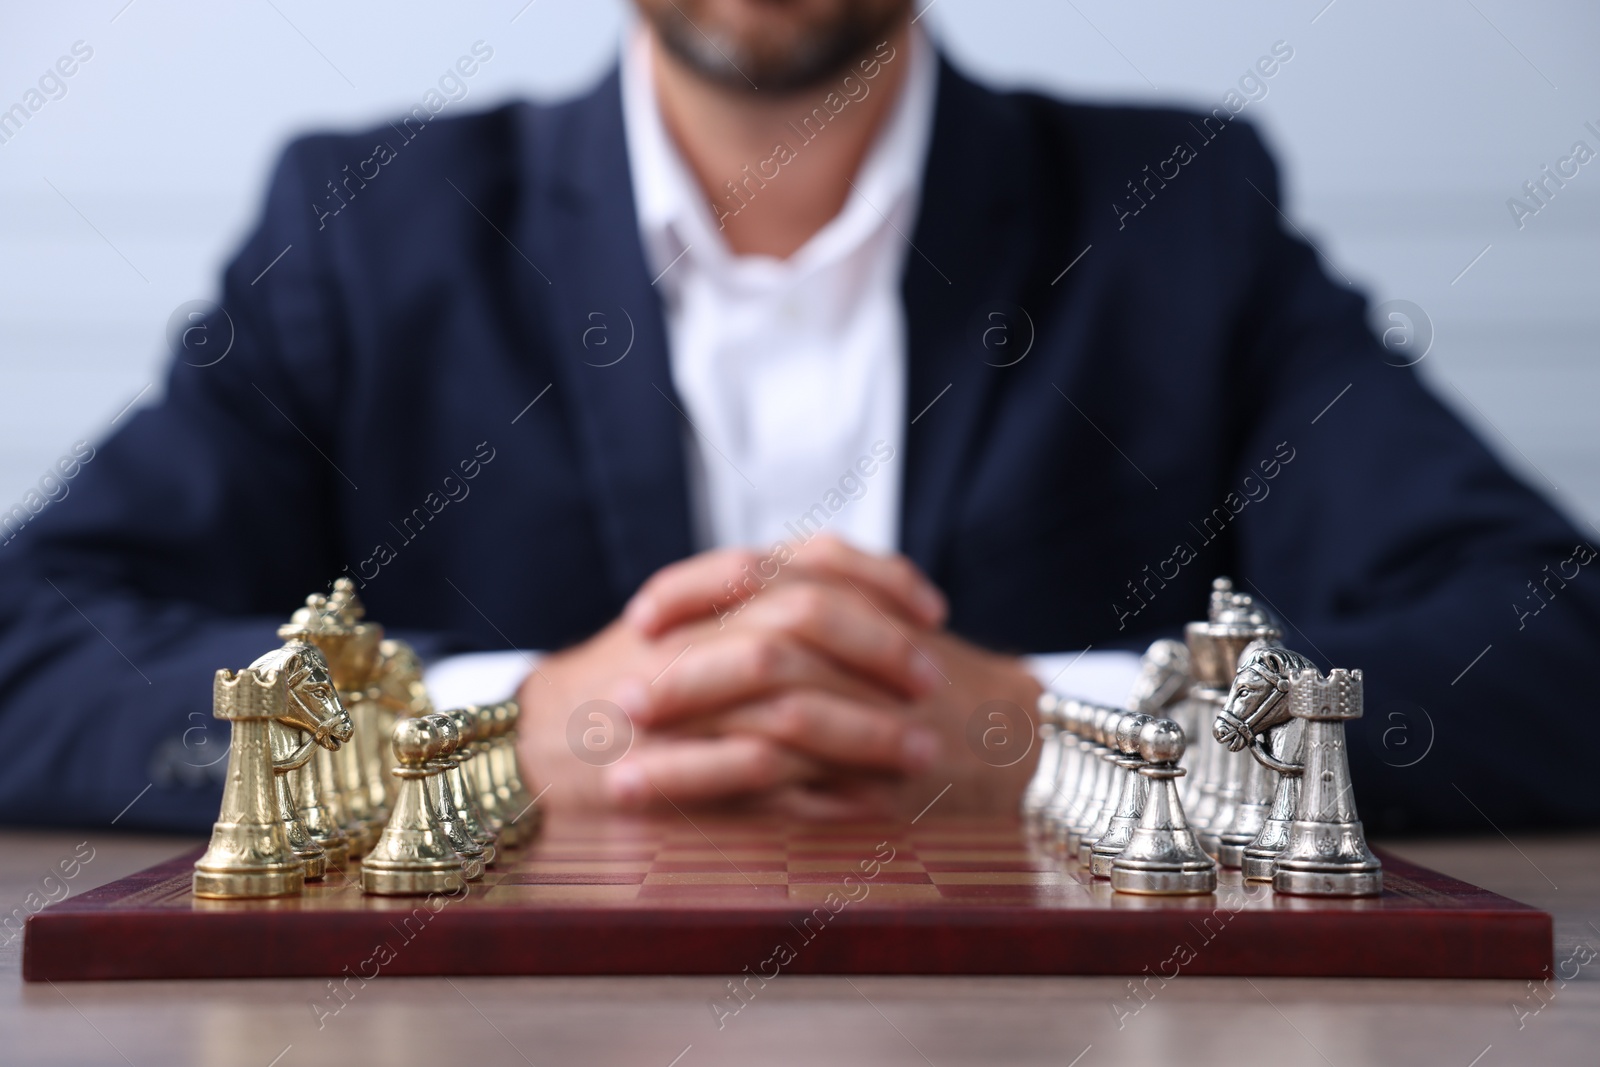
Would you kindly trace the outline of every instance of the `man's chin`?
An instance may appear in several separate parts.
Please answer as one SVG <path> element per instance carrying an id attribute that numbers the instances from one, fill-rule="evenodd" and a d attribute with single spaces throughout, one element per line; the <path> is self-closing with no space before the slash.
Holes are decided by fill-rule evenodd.
<path id="1" fill-rule="evenodd" d="M 782 26 L 793 21 L 786 13 L 749 14 L 738 27 L 719 23 L 678 3 L 640 5 L 644 16 L 669 54 L 705 81 L 730 89 L 781 95 L 798 94 L 832 82 L 849 70 L 853 62 L 893 34 L 910 10 L 909 4 L 847 4 L 829 23 Z M 756 28 L 747 24 L 767 17 L 772 23 Z"/>

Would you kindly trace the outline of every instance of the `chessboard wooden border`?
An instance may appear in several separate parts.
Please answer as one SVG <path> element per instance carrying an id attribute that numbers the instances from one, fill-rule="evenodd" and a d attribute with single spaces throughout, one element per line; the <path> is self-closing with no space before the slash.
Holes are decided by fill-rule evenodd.
<path id="1" fill-rule="evenodd" d="M 1416 905 L 1280 898 L 1281 908 L 1233 911 L 1225 929 L 1208 939 L 1202 928 L 1215 899 L 1115 897 L 1105 908 L 1032 908 L 1017 904 L 845 907 L 807 941 L 801 932 L 806 907 L 646 907 L 444 906 L 413 939 L 402 941 L 396 924 L 422 902 L 365 897 L 365 906 L 306 910 L 290 899 L 282 909 L 227 910 L 139 908 L 136 897 L 189 871 L 200 849 L 42 910 L 27 920 L 22 969 L 26 981 L 371 976 L 368 966 L 385 975 L 734 975 L 774 967 L 775 946 L 788 945 L 781 973 L 943 975 L 1210 975 L 1538 979 L 1549 973 L 1554 953 L 1551 915 L 1388 854 L 1382 856 L 1389 885 Z M 374 960 L 376 945 L 397 943 L 387 959 Z"/>

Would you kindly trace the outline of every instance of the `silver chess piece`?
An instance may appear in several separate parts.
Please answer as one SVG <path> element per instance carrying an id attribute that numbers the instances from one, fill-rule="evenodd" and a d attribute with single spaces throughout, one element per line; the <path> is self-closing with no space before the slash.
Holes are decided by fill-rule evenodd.
<path id="1" fill-rule="evenodd" d="M 1286 845 L 1276 860 L 1273 878 L 1274 892 L 1296 895 L 1354 897 L 1379 895 L 1382 888 L 1381 862 L 1369 850 L 1355 806 L 1345 743 L 1345 723 L 1362 715 L 1363 674 L 1360 670 L 1333 669 L 1325 678 L 1314 667 L 1295 671 L 1290 680 L 1289 713 L 1305 723 L 1301 747 L 1305 759 L 1299 794 Z"/>
<path id="2" fill-rule="evenodd" d="M 1253 757 L 1246 761 L 1241 795 L 1227 824 L 1214 826 L 1218 843 L 1216 854 L 1223 867 L 1241 868 L 1246 849 L 1258 840 L 1280 791 L 1296 795 L 1300 768 L 1291 762 L 1303 724 L 1289 714 L 1290 679 L 1293 672 L 1313 666 L 1302 656 L 1290 650 L 1253 642 L 1244 652 L 1226 701 L 1212 726 L 1212 736 L 1230 752 L 1246 752 Z M 1282 850 L 1282 840 L 1278 840 L 1272 851 Z M 1292 798 L 1285 807 L 1292 812 Z"/>
<path id="3" fill-rule="evenodd" d="M 1095 878 L 1109 878 L 1112 861 L 1125 850 L 1141 818 L 1148 793 L 1148 779 L 1137 772 L 1145 763 L 1139 753 L 1138 740 L 1144 728 L 1153 718 L 1142 713 L 1126 717 L 1117 732 L 1117 766 L 1120 772 L 1120 786 L 1115 807 L 1107 823 L 1105 832 L 1097 836 L 1084 861 Z"/>
<path id="4" fill-rule="evenodd" d="M 1080 739 L 1083 763 L 1078 791 L 1082 802 L 1058 843 L 1064 855 L 1070 859 L 1077 857 L 1084 837 L 1093 827 L 1110 795 L 1112 766 L 1104 757 L 1109 751 L 1104 739 L 1115 727 L 1115 721 L 1122 713 L 1105 707 L 1086 705 L 1087 721 Z"/>
<path id="5" fill-rule="evenodd" d="M 1118 892 L 1155 895 L 1194 895 L 1214 892 L 1217 885 L 1216 864 L 1204 853 L 1187 824 L 1181 802 L 1174 787 L 1174 781 L 1185 773 L 1178 765 L 1186 747 L 1183 732 L 1172 720 L 1154 719 L 1143 725 L 1138 736 L 1138 752 L 1144 764 L 1136 772 L 1148 780 L 1148 792 L 1139 822 L 1125 849 L 1111 861 L 1110 878 L 1112 888 Z"/>
<path id="6" fill-rule="evenodd" d="M 1138 731 L 1153 717 L 1137 713 L 1123 713 L 1116 716 L 1113 724 L 1108 724 L 1104 750 L 1100 758 L 1107 763 L 1107 798 L 1090 830 L 1086 833 L 1080 843 L 1077 859 L 1081 866 L 1092 869 L 1093 853 L 1099 841 L 1108 834 L 1128 791 L 1128 780 L 1135 776 L 1125 753 L 1130 749 L 1136 750 Z"/>
<path id="7" fill-rule="evenodd" d="M 1126 707 L 1130 710 L 1154 717 L 1168 717 L 1170 709 L 1183 699 L 1191 682 L 1191 665 L 1188 647 L 1183 641 L 1167 638 L 1154 641 L 1141 656 L 1140 671 L 1131 690 Z"/>
<path id="8" fill-rule="evenodd" d="M 1040 747 L 1040 759 L 1023 797 L 1022 814 L 1031 826 L 1037 826 L 1055 791 L 1060 764 L 1061 747 L 1057 740 L 1056 714 L 1061 703 L 1061 697 L 1047 690 L 1040 694 L 1037 704 L 1038 732 Z"/>
<path id="9" fill-rule="evenodd" d="M 1080 702 L 1068 699 L 1057 702 L 1055 715 L 1057 756 L 1057 770 L 1053 793 L 1041 817 L 1041 833 L 1051 847 L 1063 839 L 1083 802 L 1080 789 L 1084 782 L 1085 761 L 1084 750 L 1086 743 L 1079 735 L 1086 722 L 1086 708 Z"/>
<path id="10" fill-rule="evenodd" d="M 1245 763 L 1250 757 L 1242 752 L 1231 752 L 1213 742 L 1209 731 L 1198 728 L 1213 721 L 1224 705 L 1244 649 L 1255 640 L 1277 645 L 1282 639 L 1280 627 L 1270 613 L 1255 603 L 1251 595 L 1234 591 L 1230 578 L 1220 577 L 1214 580 L 1206 621 L 1187 624 L 1185 632 L 1193 680 L 1187 697 L 1193 706 L 1184 713 L 1193 716 L 1197 741 L 1194 763 L 1200 782 L 1188 792 L 1195 809 L 1191 812 L 1191 825 L 1213 852 L 1218 843 L 1205 835 L 1213 826 L 1220 827 L 1232 818 L 1232 809 L 1242 792 Z M 1219 811 L 1227 817 L 1219 820 Z"/>

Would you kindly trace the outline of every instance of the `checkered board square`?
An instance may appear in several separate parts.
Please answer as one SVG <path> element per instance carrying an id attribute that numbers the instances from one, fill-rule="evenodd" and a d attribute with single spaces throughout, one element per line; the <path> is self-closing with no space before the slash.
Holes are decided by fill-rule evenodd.
<path id="1" fill-rule="evenodd" d="M 1126 896 L 1042 850 L 1015 819 L 922 819 L 917 822 L 825 823 L 693 814 L 646 818 L 552 817 L 537 842 L 507 854 L 464 894 L 449 898 L 378 898 L 361 893 L 357 871 L 334 872 L 299 898 L 238 902 L 196 900 L 189 889 L 197 851 L 46 909 L 28 922 L 23 973 L 29 979 L 337 975 L 381 957 L 384 974 L 547 974 L 734 973 L 771 957 L 779 944 L 793 973 L 1142 973 L 1179 966 L 1184 973 L 1505 977 L 1539 977 L 1552 958 L 1550 915 L 1387 855 L 1384 895 L 1370 900 L 1291 899 L 1225 871 L 1215 895 L 1167 898 Z"/>

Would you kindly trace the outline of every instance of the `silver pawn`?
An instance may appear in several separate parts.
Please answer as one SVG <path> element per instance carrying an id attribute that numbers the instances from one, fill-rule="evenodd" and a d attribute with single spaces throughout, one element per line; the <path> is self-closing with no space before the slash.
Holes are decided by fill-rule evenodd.
<path id="1" fill-rule="evenodd" d="M 1079 792 L 1083 801 L 1064 838 L 1059 842 L 1063 853 L 1070 860 L 1078 856 L 1083 837 L 1092 829 L 1109 797 L 1111 771 L 1115 769 L 1103 756 L 1109 751 L 1104 740 L 1109 730 L 1114 730 L 1114 720 L 1120 718 L 1120 713 L 1106 707 L 1091 707 L 1089 711 L 1089 723 L 1081 741 L 1083 766 Z"/>
<path id="2" fill-rule="evenodd" d="M 1113 890 L 1126 893 L 1157 895 L 1194 895 L 1214 892 L 1217 885 L 1216 863 L 1201 850 L 1185 820 L 1183 808 L 1174 788 L 1174 780 L 1186 773 L 1177 765 L 1185 750 L 1183 731 L 1171 720 L 1156 719 L 1146 723 L 1139 733 L 1139 754 L 1145 763 L 1137 772 L 1148 779 L 1148 793 L 1141 819 L 1126 848 L 1111 863 L 1110 879 Z"/>
<path id="3" fill-rule="evenodd" d="M 1112 862 L 1127 846 L 1141 818 L 1148 793 L 1148 779 L 1137 772 L 1145 764 L 1138 750 L 1138 739 L 1144 727 L 1152 720 L 1151 716 L 1140 714 L 1125 720 L 1125 729 L 1119 729 L 1117 737 L 1118 765 L 1121 772 L 1121 786 L 1114 812 L 1108 821 L 1106 831 L 1095 840 L 1087 860 L 1092 875 L 1097 878 L 1109 878 Z"/>
<path id="4" fill-rule="evenodd" d="M 1058 729 L 1056 716 L 1062 699 L 1052 692 L 1044 691 L 1039 696 L 1037 705 L 1040 758 L 1034 775 L 1030 781 L 1022 799 L 1022 815 L 1030 825 L 1036 826 L 1054 793 L 1060 764 L 1061 749 L 1055 738 Z"/>
<path id="5" fill-rule="evenodd" d="M 1106 749 L 1101 757 L 1108 765 L 1108 796 L 1093 826 L 1081 841 L 1077 858 L 1080 865 L 1092 869 L 1094 847 L 1109 831 L 1122 803 L 1130 779 L 1137 777 L 1125 758 L 1126 747 L 1136 747 L 1137 732 L 1153 717 L 1143 714 L 1121 714 L 1106 738 Z"/>

